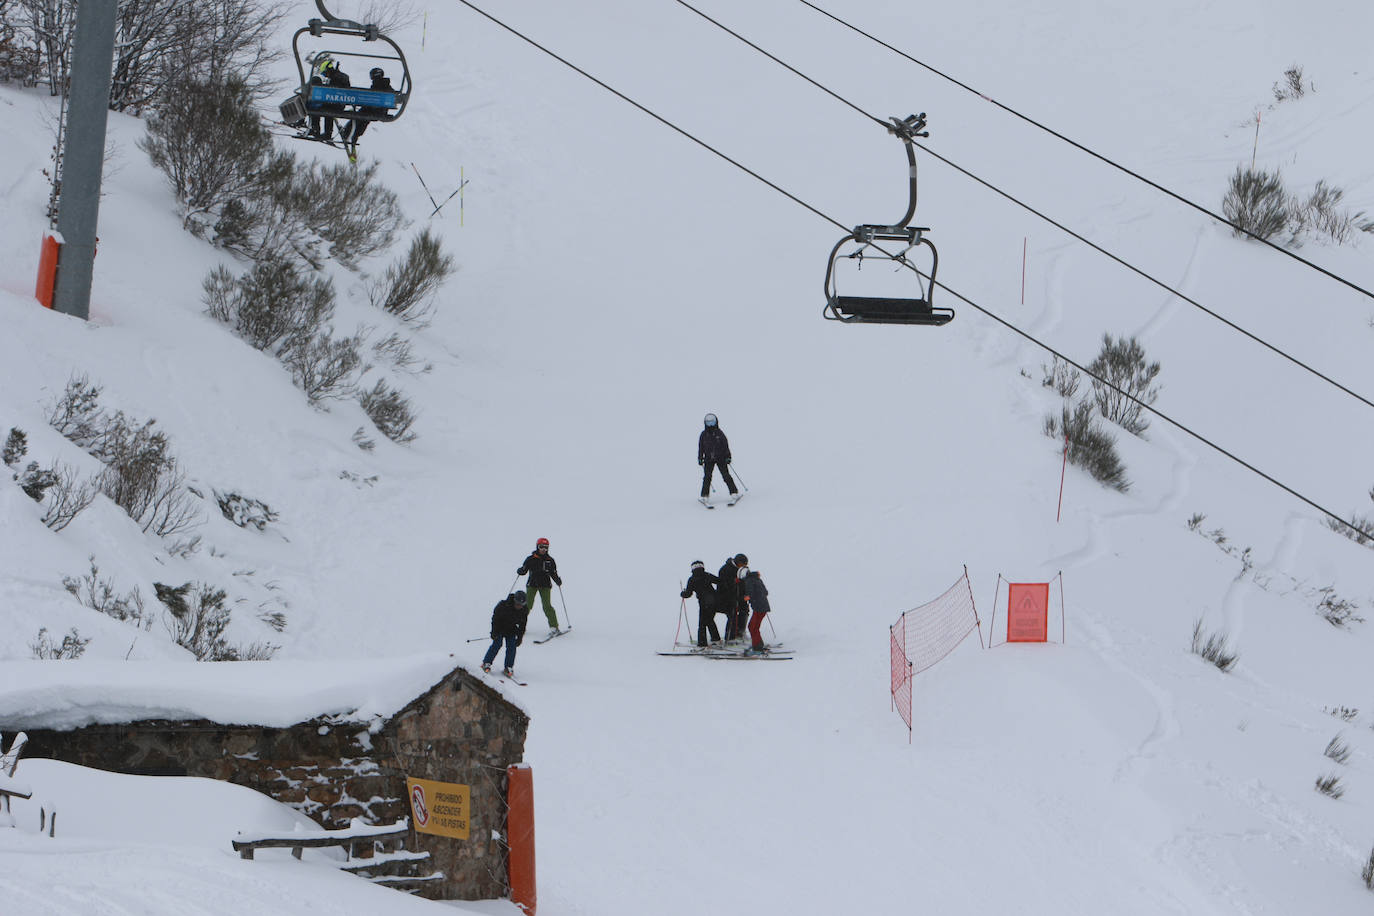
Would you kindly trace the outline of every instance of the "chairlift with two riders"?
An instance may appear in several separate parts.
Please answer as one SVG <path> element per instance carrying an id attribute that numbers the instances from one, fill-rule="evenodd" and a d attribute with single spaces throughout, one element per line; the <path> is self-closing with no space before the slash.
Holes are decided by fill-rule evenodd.
<path id="1" fill-rule="evenodd" d="M 283 123 L 298 128 L 309 116 L 323 116 L 346 120 L 390 123 L 399 119 L 405 111 L 412 91 L 412 79 L 404 54 L 400 47 L 374 24 L 364 24 L 335 17 L 326 9 L 323 0 L 314 0 L 324 19 L 313 19 L 293 35 L 292 48 L 300 81 L 299 89 L 280 106 Z M 400 66 L 399 86 L 393 91 L 382 91 L 358 87 L 336 87 L 312 84 L 310 77 L 317 75 L 324 60 L 356 59 L 367 61 L 370 69 L 389 61 Z M 316 39 L 325 36 L 343 36 L 351 40 L 342 46 L 302 52 L 301 39 L 307 32 Z M 359 42 L 379 42 L 388 47 L 375 51 L 357 49 Z"/>

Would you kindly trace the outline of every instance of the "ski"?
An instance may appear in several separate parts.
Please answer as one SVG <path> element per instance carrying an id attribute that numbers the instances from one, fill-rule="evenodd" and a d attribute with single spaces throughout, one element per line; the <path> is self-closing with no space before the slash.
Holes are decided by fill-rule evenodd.
<path id="1" fill-rule="evenodd" d="M 780 653 L 750 654 L 739 653 L 735 654 L 723 653 L 708 654 L 707 657 L 719 660 L 744 660 L 753 661 L 776 660 L 792 660 L 793 655 Z"/>
<path id="2" fill-rule="evenodd" d="M 698 502 L 706 508 L 706 509 L 711 510 L 717 508 L 709 502 L 706 497 L 698 498 Z"/>
<path id="3" fill-rule="evenodd" d="M 570 626 L 566 628 L 557 630 L 554 634 L 547 636 L 542 639 L 537 639 L 533 640 L 534 644 L 544 644 L 560 636 L 566 635 L 570 632 L 571 628 Z"/>
<path id="4" fill-rule="evenodd" d="M 658 651 L 657 655 L 669 657 L 705 657 L 705 652 L 679 651 Z"/>
<path id="5" fill-rule="evenodd" d="M 733 506 L 737 503 L 743 498 L 744 492 L 740 491 L 730 498 L 726 504 L 728 506 Z"/>
<path id="6" fill-rule="evenodd" d="M 513 675 L 507 675 L 503 672 L 498 675 L 498 676 L 519 686 L 528 686 L 527 682 L 519 680 Z"/>

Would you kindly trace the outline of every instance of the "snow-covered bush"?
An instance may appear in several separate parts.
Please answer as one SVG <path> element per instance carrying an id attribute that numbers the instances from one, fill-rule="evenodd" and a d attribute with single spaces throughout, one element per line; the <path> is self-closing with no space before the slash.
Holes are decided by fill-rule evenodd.
<path id="1" fill-rule="evenodd" d="M 8 434 L 0 456 L 3 460 L 4 465 L 14 468 L 27 453 L 27 436 L 25 432 L 17 428 L 11 428 Z"/>
<path id="2" fill-rule="evenodd" d="M 1081 380 L 1081 373 L 1069 363 L 1055 356 L 1049 366 L 1042 364 L 1042 386 L 1054 389 L 1061 397 L 1071 398 L 1077 393 Z"/>
<path id="3" fill-rule="evenodd" d="M 51 470 L 56 479 L 46 498 L 46 508 L 41 520 L 51 530 L 60 531 L 67 527 L 78 515 L 93 503 L 100 490 L 99 479 L 82 478 L 77 468 L 59 463 Z"/>
<path id="4" fill-rule="evenodd" d="M 1104 334 L 1102 349 L 1088 368 L 1093 375 L 1092 386 L 1096 403 L 1102 416 L 1134 435 L 1140 436 L 1150 423 L 1145 415 L 1145 407 L 1157 400 L 1159 389 L 1154 381 L 1160 370 L 1159 362 L 1147 362 L 1142 347 L 1134 337 L 1114 340 L 1110 334 Z"/>
<path id="5" fill-rule="evenodd" d="M 259 182 L 258 167 L 271 150 L 271 136 L 252 104 L 254 99 L 245 81 L 234 74 L 220 80 L 189 76 L 168 85 L 164 103 L 146 120 L 146 133 L 138 142 L 156 167 L 163 171 L 181 208 L 184 227 L 201 237 L 206 234 L 224 203 L 243 200 L 256 192 Z"/>
<path id="6" fill-rule="evenodd" d="M 334 310 L 335 294 L 329 278 L 304 276 L 293 261 L 283 258 L 271 258 L 255 263 L 248 272 L 237 278 L 224 266 L 216 267 L 203 283 L 204 301 L 211 316 L 227 324 L 246 342 L 255 348 L 279 355 L 282 348 L 308 341 L 325 329 Z"/>
<path id="7" fill-rule="evenodd" d="M 98 439 L 105 426 L 104 412 L 98 401 L 103 389 L 91 381 L 88 376 L 81 374 L 70 378 L 62 394 L 48 409 L 48 424 L 67 439 L 88 450 Z"/>
<path id="8" fill-rule="evenodd" d="M 1083 399 L 1072 406 L 1066 401 L 1058 418 L 1053 414 L 1046 415 L 1044 429 L 1046 435 L 1060 440 L 1068 439 L 1068 461 L 1084 469 L 1099 482 L 1123 492 L 1127 490 L 1130 484 L 1125 475 L 1125 468 L 1115 448 L 1115 439 L 1103 430 L 1097 419 L 1093 402 L 1087 399 Z"/>
<path id="9" fill-rule="evenodd" d="M 347 337 L 332 337 L 327 333 L 318 333 L 302 343 L 294 343 L 283 355 L 283 362 L 291 373 L 293 381 L 306 395 L 312 404 L 318 405 L 322 400 L 347 398 L 356 392 L 357 375 L 366 370 L 361 351 L 365 338 L 365 332 L 361 330 L 354 335 Z"/>
<path id="10" fill-rule="evenodd" d="M 1232 177 L 1222 203 L 1223 214 L 1236 228 L 1233 233 L 1241 237 L 1248 234 L 1267 241 L 1285 230 L 1289 222 L 1288 199 L 1279 172 L 1272 173 L 1238 166 Z"/>
<path id="11" fill-rule="evenodd" d="M 193 497 L 185 487 L 185 477 L 170 449 L 170 443 L 165 434 L 155 428 L 156 420 L 149 420 L 140 425 L 117 412 L 107 422 L 91 452 L 107 465 L 100 478 L 101 491 L 123 509 L 145 532 L 151 531 L 160 537 L 182 534 L 199 525 L 201 519 Z"/>
<path id="12" fill-rule="evenodd" d="M 1342 741 L 1339 734 L 1331 739 L 1324 751 L 1324 755 L 1338 763 L 1343 764 L 1347 763 L 1352 753 L 1350 745 Z"/>
<path id="13" fill-rule="evenodd" d="M 1330 774 L 1323 776 L 1319 776 L 1315 781 L 1315 788 L 1321 793 L 1334 799 L 1338 799 L 1343 796 L 1345 790 L 1341 783 L 1341 777 L 1336 774 Z"/>
<path id="14" fill-rule="evenodd" d="M 373 305 L 412 325 L 426 326 L 433 311 L 433 296 L 453 270 L 453 258 L 443 253 L 439 240 L 426 228 L 412 242 L 404 258 L 388 267 L 383 278 L 368 288 L 369 299 Z"/>
<path id="15" fill-rule="evenodd" d="M 1238 660 L 1238 654 L 1230 650 L 1226 636 L 1222 634 L 1205 634 L 1202 628 L 1202 622 L 1199 618 L 1195 623 L 1192 636 L 1191 653 L 1198 655 L 1224 672 L 1229 672 Z"/>
<path id="16" fill-rule="evenodd" d="M 1361 874 L 1362 879 L 1365 885 L 1369 889 L 1374 890 L 1374 849 L 1371 849 L 1369 856 L 1363 866 Z"/>
<path id="17" fill-rule="evenodd" d="M 413 407 L 408 399 L 399 390 L 389 387 L 382 378 L 371 388 L 364 391 L 359 398 L 359 402 L 378 430 L 395 442 L 403 444 L 414 440 L 417 434 L 410 430 L 416 419 Z"/>
<path id="18" fill-rule="evenodd" d="M 1273 84 L 1272 91 L 1276 102 L 1281 102 L 1290 99 L 1298 99 L 1305 95 L 1308 87 L 1304 85 L 1304 74 L 1301 66 L 1295 64 L 1284 72 L 1283 79 Z"/>
<path id="19" fill-rule="evenodd" d="M 265 530 L 266 525 L 277 520 L 278 514 L 263 501 L 246 497 L 236 492 L 222 492 L 215 490 L 214 495 L 224 517 L 241 528 L 252 527 L 259 531 Z"/>
<path id="20" fill-rule="evenodd" d="M 82 638 L 76 628 L 72 628 L 62 639 L 60 643 L 56 642 L 49 636 L 46 628 L 40 628 L 34 640 L 29 645 L 33 658 L 47 660 L 67 660 L 80 658 L 91 640 L 87 638 Z"/>
<path id="21" fill-rule="evenodd" d="M 85 606 L 118 620 L 131 622 L 138 627 L 149 629 L 152 623 L 152 616 L 146 613 L 143 596 L 136 585 L 128 594 L 120 595 L 115 590 L 112 578 L 102 579 L 94 555 L 89 558 L 89 572 L 80 577 L 64 577 L 62 581 L 63 587 Z"/>

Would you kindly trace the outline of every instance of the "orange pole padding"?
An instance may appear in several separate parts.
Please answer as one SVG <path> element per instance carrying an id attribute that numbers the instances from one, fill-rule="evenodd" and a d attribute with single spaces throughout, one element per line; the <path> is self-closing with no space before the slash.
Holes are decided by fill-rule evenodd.
<path id="1" fill-rule="evenodd" d="M 52 309 L 56 276 L 61 243 L 55 235 L 49 233 L 44 236 L 41 248 L 35 295 L 38 301 L 46 308 Z"/>
<path id="2" fill-rule="evenodd" d="M 535 916 L 537 903 L 534 806 L 532 776 L 532 769 L 526 764 L 516 764 L 508 767 L 507 807 L 508 873 L 512 901 L 528 916 Z"/>

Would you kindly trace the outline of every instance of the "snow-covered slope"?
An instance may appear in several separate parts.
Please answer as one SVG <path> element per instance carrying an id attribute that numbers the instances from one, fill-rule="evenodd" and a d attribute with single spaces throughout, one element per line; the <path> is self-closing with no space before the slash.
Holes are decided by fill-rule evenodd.
<path id="1" fill-rule="evenodd" d="M 208 509 L 200 554 L 174 559 L 105 503 L 54 535 L 19 489 L 0 487 L 0 657 L 25 658 L 38 627 L 92 637 L 86 656 L 152 665 L 185 656 L 155 627 L 141 632 L 79 606 L 60 584 L 96 560 L 120 589 L 213 580 L 241 599 L 230 636 L 280 643 L 279 662 L 454 650 L 477 664 L 490 613 L 537 536 L 549 537 L 565 581 L 558 612 L 573 634 L 518 653 L 537 795 L 541 913 L 846 913 L 916 907 L 958 913 L 1348 913 L 1369 906 L 1359 873 L 1370 849 L 1369 623 L 1335 629 L 1316 613 L 1323 588 L 1366 609 L 1374 592 L 1369 551 L 1328 530 L 1314 509 L 1165 421 L 1118 442 L 1133 486 L 1122 495 L 1069 468 L 1059 511 L 1060 453 L 1041 425 L 1060 402 L 1040 381 L 1048 355 L 966 305 L 944 329 L 842 327 L 820 320 L 824 258 L 840 230 L 457 3 L 431 10 L 404 33 L 418 88 L 404 120 L 370 130 L 363 144 L 416 223 L 437 229 L 459 262 L 432 327 L 414 339 L 431 372 L 393 376 L 420 409 L 415 443 L 361 452 L 349 439 L 368 420 L 353 404 L 312 410 L 284 371 L 202 313 L 200 280 L 227 257 L 181 232 L 170 194 L 134 144 L 142 125 L 112 116 L 117 172 L 107 179 L 90 324 L 39 311 L 29 297 L 43 217 L 47 98 L 0 87 L 12 139 L 0 153 L 6 216 L 0 227 L 0 429 L 25 428 L 34 461 L 91 462 L 44 425 L 45 407 L 75 372 L 100 382 L 109 407 L 160 423 L 197 488 L 241 491 L 281 514 L 263 533 L 238 529 Z M 1374 78 L 1364 67 L 1371 14 L 1337 2 L 1061 6 L 992 4 L 921 9 L 881 0 L 833 10 L 913 55 L 1212 208 L 1234 168 L 1255 156 L 1301 191 L 1326 178 L 1359 210 L 1374 196 L 1367 156 Z M 1364 510 L 1374 429 L 1367 408 L 926 156 L 917 219 L 940 248 L 942 283 L 1084 364 L 1106 334 L 1135 335 L 1162 366 L 1159 409 L 1309 499 L 1340 513 Z M 930 147 L 1369 398 L 1371 300 L 1224 229 L 790 0 L 700 6 L 873 115 L 929 114 Z M 674 2 L 492 3 L 478 5 L 845 225 L 895 220 L 906 203 L 902 148 L 875 125 Z M 987 632 L 998 577 L 1043 582 L 1063 571 L 1065 644 L 980 649 L 973 639 L 915 682 L 911 743 L 888 700 L 887 626 L 955 581 L 966 566 Z M 679 621 L 678 584 L 695 558 L 712 568 L 741 550 L 770 586 L 774 629 L 798 657 L 767 666 L 664 658 Z M 704 412 L 719 414 L 750 492 L 740 506 L 705 513 L 696 503 L 695 438 Z M 1370 289 L 1370 242 L 1341 247 L 1310 241 L 1301 253 Z M 1226 675 L 1187 651 L 1195 621 L 1231 639 L 1241 661 Z M 384 321 L 367 307 L 360 278 L 337 269 L 341 328 Z M 1298 63 L 1316 89 L 1272 108 L 1271 85 Z M 416 169 L 437 195 L 472 184 L 435 219 Z M 127 869 L 107 844 L 88 884 Z M 28 895 L 46 879 L 38 870 L 0 886 Z M 1348 790 L 1335 800 L 1312 789 L 1329 772 Z M 1322 755 L 1335 736 L 1353 749 L 1344 766 Z M 27 821 L 2 858 L 28 856 Z M 164 913 L 202 892 L 171 886 Z M 228 850 L 210 846 L 202 861 L 239 867 Z M 280 635 L 257 615 L 285 613 Z"/>

